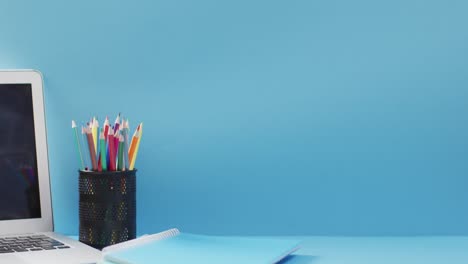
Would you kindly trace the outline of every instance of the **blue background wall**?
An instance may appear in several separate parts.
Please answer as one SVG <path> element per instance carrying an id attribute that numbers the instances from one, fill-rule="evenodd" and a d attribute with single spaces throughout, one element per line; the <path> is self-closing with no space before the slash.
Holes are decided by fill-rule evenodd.
<path id="1" fill-rule="evenodd" d="M 63 233 L 77 233 L 77 167 L 70 127 L 70 119 L 84 121 L 93 115 L 114 117 L 119 111 L 130 117 L 133 128 L 139 121 L 145 121 L 144 136 L 137 166 L 140 170 L 138 186 L 139 232 L 150 233 L 174 226 L 186 231 L 219 234 L 413 235 L 424 234 L 468 234 L 468 30 L 467 1 L 402 0 L 390 1 L 299 1 L 217 1 L 213 0 L 129 1 L 2 1 L 0 11 L 0 68 L 35 68 L 44 72 L 55 227 Z"/>

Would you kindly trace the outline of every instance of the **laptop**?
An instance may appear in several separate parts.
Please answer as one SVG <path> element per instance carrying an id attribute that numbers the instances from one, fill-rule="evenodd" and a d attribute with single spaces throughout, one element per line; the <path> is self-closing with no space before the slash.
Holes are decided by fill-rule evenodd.
<path id="1" fill-rule="evenodd" d="M 57 263 L 78 264 L 97 263 L 101 258 L 101 252 L 70 238 L 53 232 L 53 223 L 45 122 L 42 75 L 37 71 L 31 70 L 15 71 L 0 71 L 0 263 L 11 264 Z"/>

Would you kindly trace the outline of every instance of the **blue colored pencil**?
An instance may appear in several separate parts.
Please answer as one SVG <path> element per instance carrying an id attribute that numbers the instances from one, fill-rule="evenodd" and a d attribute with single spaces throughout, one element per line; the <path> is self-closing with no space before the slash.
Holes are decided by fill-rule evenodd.
<path id="1" fill-rule="evenodd" d="M 125 169 L 128 170 L 129 164 L 129 158 L 128 154 L 129 146 L 129 123 L 128 118 L 126 122 L 124 120 L 123 125 L 123 131 L 122 131 L 124 138 L 124 157 Z"/>

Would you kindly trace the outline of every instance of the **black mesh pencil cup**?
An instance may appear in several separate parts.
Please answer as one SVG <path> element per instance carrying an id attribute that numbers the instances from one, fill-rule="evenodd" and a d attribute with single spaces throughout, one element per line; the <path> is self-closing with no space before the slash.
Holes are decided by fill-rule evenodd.
<path id="1" fill-rule="evenodd" d="M 98 249 L 111 245 L 136 238 L 136 170 L 128 171 L 108 171 L 102 172 L 80 171 L 79 174 L 79 240 L 84 243 Z"/>

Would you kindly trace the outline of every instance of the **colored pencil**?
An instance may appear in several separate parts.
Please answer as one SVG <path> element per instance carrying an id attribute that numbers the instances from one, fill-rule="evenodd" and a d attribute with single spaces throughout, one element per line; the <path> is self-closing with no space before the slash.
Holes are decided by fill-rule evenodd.
<path id="1" fill-rule="evenodd" d="M 131 161 L 136 147 L 137 139 L 138 141 L 137 137 L 140 126 L 138 126 L 134 133 L 132 137 L 128 154 L 129 156 L 129 167 L 131 163 Z"/>
<path id="2" fill-rule="evenodd" d="M 110 127 L 108 116 L 107 115 L 103 126 L 104 132 L 104 139 L 106 144 L 105 145 L 106 147 L 105 152 L 106 156 L 105 154 L 106 167 L 108 167 L 109 161 L 109 150 L 107 146 L 108 138 L 108 134 Z"/>
<path id="3" fill-rule="evenodd" d="M 119 147 L 119 140 L 121 132 L 120 130 L 115 129 L 114 132 L 115 130 L 114 137 L 114 148 L 116 152 L 116 156 L 117 154 L 118 149 Z"/>
<path id="4" fill-rule="evenodd" d="M 85 166 L 85 170 L 89 170 L 91 167 L 91 159 L 89 153 L 89 151 L 87 151 L 89 148 L 88 144 L 87 139 L 86 131 L 84 126 L 81 127 L 82 133 L 81 141 L 82 143 L 83 149 L 83 153 Z"/>
<path id="5" fill-rule="evenodd" d="M 133 170 L 135 165 L 136 160 L 138 152 L 141 139 L 142 135 L 143 125 L 143 123 L 139 123 L 141 124 L 138 127 L 138 132 L 136 141 L 136 145 L 132 155 L 131 156 L 130 161 L 129 170 Z"/>
<path id="6" fill-rule="evenodd" d="M 113 128 L 112 130 L 110 127 L 108 137 L 109 159 L 109 170 L 111 171 L 115 171 L 116 167 L 115 169 L 115 145 L 113 144 L 114 140 Z"/>
<path id="7" fill-rule="evenodd" d="M 92 133 L 91 129 L 88 128 L 87 131 L 87 138 L 89 146 L 89 150 L 91 158 L 92 166 L 92 170 L 97 170 L 98 167 L 96 155 L 96 151 L 94 145 Z"/>
<path id="8" fill-rule="evenodd" d="M 127 121 L 123 123 L 123 127 L 124 145 L 124 159 L 125 167 L 123 168 L 128 169 L 129 167 L 129 158 L 128 154 L 129 148 L 129 123 L 127 118 Z"/>
<path id="9" fill-rule="evenodd" d="M 124 170 L 125 167 L 123 163 L 123 159 L 124 145 L 124 139 L 122 135 L 120 135 L 119 138 L 118 158 L 118 165 L 117 170 L 120 171 Z"/>
<path id="10" fill-rule="evenodd" d="M 119 144 L 119 135 L 118 137 L 117 133 L 120 132 L 120 121 L 121 123 L 120 114 L 121 116 L 120 112 L 116 118 L 114 125 L 114 133 L 115 131 L 114 138 L 114 143 L 116 152 L 117 152 Z"/>
<path id="11" fill-rule="evenodd" d="M 98 131 L 99 125 L 98 121 L 94 116 L 92 124 L 92 133 L 94 145 L 96 152 L 98 148 L 98 143 L 97 145 L 98 139 Z"/>
<path id="12" fill-rule="evenodd" d="M 106 150 L 106 144 L 105 140 L 104 131 L 100 133 L 100 158 L 102 169 L 103 171 L 107 171 L 107 167 Z"/>
<path id="13" fill-rule="evenodd" d="M 107 143 L 107 138 L 109 127 L 110 127 L 108 118 L 107 115 L 103 125 L 104 133 L 105 140 Z"/>
<path id="14" fill-rule="evenodd" d="M 121 116 L 120 112 L 116 118 L 114 125 L 114 131 L 118 131 L 119 130 L 120 122 L 120 114 Z"/>
<path id="15" fill-rule="evenodd" d="M 79 163 L 80 165 L 80 170 L 84 170 L 85 168 L 84 162 L 83 159 L 82 148 L 81 146 L 79 137 L 77 127 L 75 121 L 72 120 L 72 125 L 73 133 L 75 138 L 77 151 Z"/>
<path id="16" fill-rule="evenodd" d="M 102 167 L 100 155 L 100 141 L 99 143 L 100 130 L 102 129 L 98 128 L 97 131 L 97 144 L 96 153 L 98 165 L 98 170 L 99 172 L 102 171 Z"/>
<path id="17" fill-rule="evenodd" d="M 99 151 L 97 158 L 98 165 L 97 166 L 97 170 L 98 172 L 102 172 L 102 168 L 101 157 L 100 159 L 101 155 Z M 99 143 L 98 145 L 100 145 Z"/>

